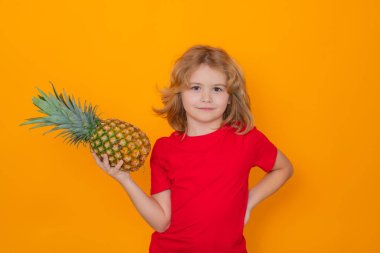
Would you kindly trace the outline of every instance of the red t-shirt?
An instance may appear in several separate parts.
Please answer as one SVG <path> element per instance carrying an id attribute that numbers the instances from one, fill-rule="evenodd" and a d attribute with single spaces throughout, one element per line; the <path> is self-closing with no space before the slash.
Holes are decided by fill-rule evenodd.
<path id="1" fill-rule="evenodd" d="M 168 137 L 159 138 L 153 148 L 150 162 L 151 170 L 151 194 L 155 194 L 167 189 L 171 189 L 171 225 L 165 232 L 161 233 L 156 231 L 152 234 L 149 253 L 243 253 L 247 252 L 245 239 L 243 235 L 244 221 L 248 198 L 248 181 L 250 169 L 256 165 L 267 172 L 272 170 L 277 154 L 277 148 L 266 136 L 255 127 L 245 135 L 238 135 L 234 133 L 236 129 L 226 125 L 211 133 L 199 136 L 187 136 L 181 141 L 183 134 L 179 132 L 174 132 Z"/>

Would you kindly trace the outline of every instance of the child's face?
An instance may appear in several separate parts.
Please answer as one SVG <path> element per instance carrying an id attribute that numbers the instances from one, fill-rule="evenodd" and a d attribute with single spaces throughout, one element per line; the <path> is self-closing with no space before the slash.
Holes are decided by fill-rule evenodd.
<path id="1" fill-rule="evenodd" d="M 181 97 L 184 108 L 186 112 L 188 124 L 195 123 L 205 123 L 209 126 L 214 127 L 219 127 L 221 122 L 223 121 L 223 114 L 226 109 L 229 99 L 229 95 L 226 89 L 226 77 L 224 73 L 209 67 L 208 65 L 202 64 L 192 74 L 190 78 L 190 87 L 181 92 Z"/>

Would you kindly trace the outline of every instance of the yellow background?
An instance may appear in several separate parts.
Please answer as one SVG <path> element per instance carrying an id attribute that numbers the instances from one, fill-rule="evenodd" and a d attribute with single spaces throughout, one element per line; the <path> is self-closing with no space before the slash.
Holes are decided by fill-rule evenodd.
<path id="1" fill-rule="evenodd" d="M 170 134 L 172 130 L 165 120 L 154 115 L 150 107 L 162 105 L 156 87 L 166 87 L 173 62 L 193 44 L 206 44 L 224 48 L 241 66 L 245 74 L 256 124 L 277 147 L 284 152 L 294 165 L 294 176 L 278 191 L 255 208 L 244 230 L 249 253 L 380 252 L 379 146 L 379 2 L 374 0 L 350 1 L 197 1 L 97 1 L 32 1 L 0 0 L 0 6 L 1 162 L 0 171 L 0 251 L 4 253 L 19 252 L 147 252 L 152 230 L 139 214 L 119 184 L 97 167 L 87 148 L 68 146 L 54 133 L 41 135 L 50 128 L 31 130 L 18 126 L 25 118 L 40 116 L 30 99 L 37 94 L 36 86 L 50 93 L 52 81 L 57 88 L 98 105 L 103 117 L 114 117 L 133 123 L 147 133 L 153 144 L 158 137 Z M 150 188 L 150 170 L 148 164 L 131 176 L 147 194 Z M 250 175 L 250 186 L 254 185 L 264 174 L 257 166 Z"/>

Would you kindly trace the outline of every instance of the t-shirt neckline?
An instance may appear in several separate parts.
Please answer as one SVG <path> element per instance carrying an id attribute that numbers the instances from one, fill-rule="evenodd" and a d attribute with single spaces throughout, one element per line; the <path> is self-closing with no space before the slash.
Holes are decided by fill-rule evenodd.
<path id="1" fill-rule="evenodd" d="M 192 136 L 190 136 L 185 133 L 183 133 L 185 136 L 185 138 L 208 138 L 206 137 L 211 136 L 216 134 L 220 131 L 223 130 L 221 129 L 226 127 L 224 126 L 222 126 L 218 128 L 211 132 L 204 134 Z"/>
<path id="2" fill-rule="evenodd" d="M 216 139 L 227 129 L 228 125 L 225 125 L 220 127 L 212 132 L 205 134 L 201 135 L 191 136 L 186 135 L 186 133 L 178 131 L 176 131 L 171 135 L 174 137 L 181 143 L 185 145 L 188 144 L 204 144 L 208 142 Z"/>

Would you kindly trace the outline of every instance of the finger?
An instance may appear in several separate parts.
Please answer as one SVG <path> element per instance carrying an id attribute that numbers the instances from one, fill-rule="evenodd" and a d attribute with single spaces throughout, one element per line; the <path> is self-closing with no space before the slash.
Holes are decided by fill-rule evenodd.
<path id="1" fill-rule="evenodd" d="M 124 162 L 123 160 L 120 160 L 115 167 L 115 169 L 119 170 Z"/>
<path id="2" fill-rule="evenodd" d="M 95 154 L 97 153 L 92 153 L 93 156 L 97 164 L 102 167 L 103 165 L 102 160 Z"/>
<path id="3" fill-rule="evenodd" d="M 103 165 L 100 159 L 96 154 L 97 153 L 92 153 L 93 158 L 94 156 L 95 161 L 99 167 L 103 168 Z"/>
<path id="4" fill-rule="evenodd" d="M 100 160 L 98 156 L 97 156 L 95 152 L 91 152 L 91 153 L 95 160 L 100 162 Z"/>
<path id="5" fill-rule="evenodd" d="M 109 167 L 110 167 L 108 158 L 107 154 L 103 154 L 103 162 L 105 166 L 109 169 Z"/>

